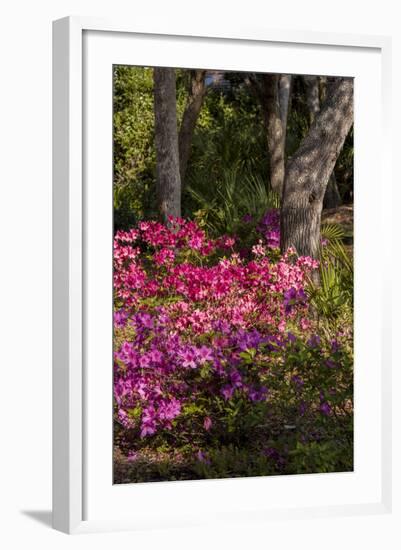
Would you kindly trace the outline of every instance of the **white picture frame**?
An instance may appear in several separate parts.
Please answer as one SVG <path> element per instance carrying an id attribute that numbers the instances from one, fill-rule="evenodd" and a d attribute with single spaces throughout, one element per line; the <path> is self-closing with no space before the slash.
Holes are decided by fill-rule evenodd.
<path id="1" fill-rule="evenodd" d="M 176 502 L 196 491 L 200 501 L 213 490 L 217 500 L 223 491 L 232 496 L 242 486 L 244 499 L 255 490 L 261 479 L 143 484 L 135 488 L 144 503 L 140 514 L 120 518 L 117 514 L 106 515 L 106 508 L 99 507 L 99 514 L 88 518 L 88 489 L 105 473 L 85 458 L 85 453 L 91 453 L 88 435 L 93 427 L 87 401 L 88 393 L 87 353 L 89 340 L 87 318 L 94 315 L 88 309 L 88 280 L 85 271 L 92 242 L 86 216 L 94 220 L 92 203 L 107 215 L 107 189 L 98 199 L 85 188 L 84 180 L 88 177 L 84 158 L 89 155 L 86 131 L 88 105 L 84 87 L 87 76 L 83 61 L 96 63 L 107 50 L 93 39 L 97 51 L 86 43 L 84 36 L 107 36 L 108 44 L 138 36 L 148 44 L 162 40 L 195 46 L 193 52 L 200 51 L 200 45 L 222 44 L 228 48 L 257 45 L 261 48 L 267 44 L 312 51 L 324 47 L 335 56 L 341 50 L 345 58 L 363 51 L 374 52 L 381 71 L 375 82 L 380 93 L 380 116 L 376 120 L 381 136 L 381 155 L 376 175 L 380 180 L 380 192 L 391 196 L 391 171 L 389 155 L 390 103 L 391 78 L 390 71 L 391 40 L 387 37 L 340 35 L 323 33 L 282 31 L 262 29 L 185 29 L 168 25 L 151 29 L 120 21 L 107 21 L 84 17 L 69 17 L 54 22 L 53 33 L 53 527 L 67 533 L 122 529 L 135 529 L 152 526 L 190 525 L 212 520 L 206 514 L 203 520 L 198 513 L 184 515 Z M 261 504 L 245 510 L 238 508 L 241 519 L 262 521 L 276 517 L 308 518 L 317 515 L 345 515 L 389 512 L 391 508 L 391 371 L 389 316 L 390 295 L 380 293 L 390 282 L 389 247 L 387 243 L 383 270 L 374 273 L 379 292 L 376 302 L 381 337 L 371 357 L 375 379 L 368 391 L 374 398 L 377 428 L 372 428 L 378 450 L 376 463 L 377 486 L 360 501 L 354 498 L 329 501 L 317 506 L 313 500 L 302 506 L 302 499 L 293 506 L 281 505 L 265 507 Z M 174 493 L 172 512 L 162 516 L 149 508 L 152 501 L 168 498 Z M 111 416 L 108 401 L 103 399 L 108 380 L 104 376 L 98 404 L 102 411 L 99 418 Z M 149 50 L 146 64 L 167 64 L 168 60 L 157 47 Z M 376 239 L 380 240 L 390 222 L 382 207 L 378 214 L 381 224 Z M 217 519 L 225 521 L 237 520 L 235 504 Z M 275 478 L 270 484 L 285 483 L 284 494 L 290 495 L 289 486 L 298 482 L 287 477 L 286 481 Z M 317 475 L 311 488 L 316 494 L 326 481 Z M 105 239 L 100 246 L 101 261 L 107 258 L 109 242 Z M 91 442 L 100 450 L 108 437 Z M 99 501 L 108 499 L 106 492 L 91 496 Z M 99 147 L 111 147 L 111 135 Z M 114 62 L 129 61 L 129 52 Z M 105 118 L 105 128 L 111 128 L 111 120 Z M 99 308 L 100 316 L 105 321 L 105 309 Z M 361 390 L 361 403 L 369 398 Z M 373 203 L 367 198 L 366 207 L 371 209 Z M 360 159 L 361 172 L 367 160 Z M 120 488 L 129 499 L 128 488 Z M 169 66 L 180 66 L 173 60 Z M 346 75 L 354 76 L 351 68 Z M 94 404 L 93 394 L 88 401 Z M 309 72 L 301 67 L 298 72 Z"/>

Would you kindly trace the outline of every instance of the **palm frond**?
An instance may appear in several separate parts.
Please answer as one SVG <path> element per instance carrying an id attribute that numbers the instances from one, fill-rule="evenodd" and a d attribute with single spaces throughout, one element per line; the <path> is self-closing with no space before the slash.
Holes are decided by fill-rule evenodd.
<path id="1" fill-rule="evenodd" d="M 329 241 L 338 241 L 343 239 L 345 235 L 344 231 L 340 225 L 331 223 L 323 223 L 321 227 L 321 236 L 325 239 Z"/>

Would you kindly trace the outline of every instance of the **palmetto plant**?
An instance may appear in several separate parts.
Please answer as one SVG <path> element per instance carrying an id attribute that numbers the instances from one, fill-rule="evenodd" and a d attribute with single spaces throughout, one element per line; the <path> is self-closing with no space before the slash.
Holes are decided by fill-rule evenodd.
<path id="1" fill-rule="evenodd" d="M 195 216 L 214 234 L 226 233 L 231 234 L 236 233 L 243 223 L 244 216 L 251 216 L 253 220 L 258 221 L 269 208 L 277 208 L 279 204 L 279 198 L 275 193 L 267 188 L 266 183 L 260 174 L 245 173 L 239 166 L 235 165 L 224 171 L 223 176 L 213 182 L 206 181 L 193 175 L 186 190 L 195 204 Z"/>
<path id="2" fill-rule="evenodd" d="M 220 106 L 224 115 L 220 117 L 212 128 L 199 128 L 194 137 L 191 158 L 191 166 L 186 178 L 183 205 L 184 214 L 193 215 L 214 234 L 229 233 L 236 233 L 243 223 L 242 219 L 245 215 L 252 216 L 256 223 L 269 207 L 278 206 L 278 201 L 269 190 L 268 165 L 267 166 L 265 135 L 259 120 L 257 110 L 245 111 L 237 105 L 235 109 L 230 105 Z M 206 101 L 219 101 L 212 94 Z M 209 108 L 216 110 L 211 104 Z"/>
<path id="3" fill-rule="evenodd" d="M 321 229 L 322 239 L 322 243 L 320 253 L 320 265 L 319 270 L 320 280 L 318 285 L 311 280 L 309 282 L 308 292 L 311 302 L 319 313 L 326 318 L 336 318 L 347 308 L 352 309 L 353 303 L 353 260 L 343 244 L 344 232 L 340 226 L 333 224 L 323 224 Z"/>

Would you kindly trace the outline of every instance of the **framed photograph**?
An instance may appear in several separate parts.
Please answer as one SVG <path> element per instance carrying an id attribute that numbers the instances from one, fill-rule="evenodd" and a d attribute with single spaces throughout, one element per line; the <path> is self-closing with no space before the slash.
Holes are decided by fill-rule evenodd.
<path id="1" fill-rule="evenodd" d="M 68 533 L 202 524 L 209 522 L 265 521 L 270 518 L 383 513 L 391 511 L 391 363 L 389 339 L 389 255 L 387 205 L 391 199 L 389 143 L 390 38 L 260 30 L 192 31 L 178 28 L 146 29 L 124 23 L 72 17 L 54 21 L 53 49 L 53 527 Z M 383 250 L 383 262 L 371 262 L 371 246 Z"/>

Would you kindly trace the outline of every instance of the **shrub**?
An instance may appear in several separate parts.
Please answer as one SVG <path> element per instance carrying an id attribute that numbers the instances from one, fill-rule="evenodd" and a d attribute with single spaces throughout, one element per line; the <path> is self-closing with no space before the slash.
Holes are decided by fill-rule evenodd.
<path id="1" fill-rule="evenodd" d="M 193 476 L 214 477 L 332 470 L 338 468 L 352 469 L 352 459 L 345 463 L 334 451 L 335 443 L 349 450 L 352 445 L 349 426 L 352 421 L 352 328 L 318 333 L 306 290 L 311 272 L 318 268 L 318 262 L 306 257 L 296 258 L 291 251 L 281 257 L 276 247 L 277 214 L 270 210 L 255 227 L 259 241 L 242 257 L 234 236 L 211 238 L 194 221 L 172 220 L 169 229 L 156 222 L 140 222 L 136 228 L 116 233 L 114 246 L 115 332 L 115 356 L 114 379 L 116 438 L 135 479 L 142 479 L 144 459 L 150 451 L 165 457 L 178 450 L 182 456 L 182 474 L 177 474 L 177 468 L 164 459 L 165 479 L 186 478 L 190 470 Z"/>

